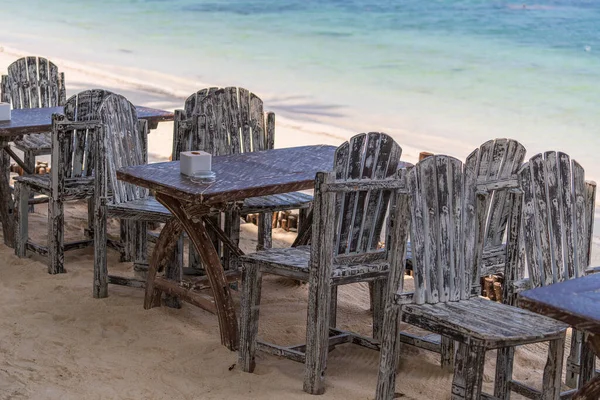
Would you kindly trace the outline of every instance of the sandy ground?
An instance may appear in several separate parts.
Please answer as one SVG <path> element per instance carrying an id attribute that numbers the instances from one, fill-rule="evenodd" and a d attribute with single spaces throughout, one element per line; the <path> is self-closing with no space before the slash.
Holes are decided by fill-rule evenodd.
<path id="1" fill-rule="evenodd" d="M 302 390 L 303 365 L 284 359 L 259 353 L 255 374 L 246 374 L 236 367 L 237 355 L 220 346 L 216 316 L 187 304 L 178 310 L 165 307 L 143 310 L 143 292 L 139 289 L 111 286 L 109 298 L 100 300 L 91 298 L 93 255 L 91 247 L 66 254 L 67 274 L 47 275 L 45 260 L 36 256 L 19 260 L 8 247 L 0 246 L 0 399 L 165 399 L 310 398 Z M 304 342 L 307 286 L 272 276 L 265 278 L 261 308 L 260 335 L 263 339 L 281 344 L 295 344 Z M 331 352 L 328 361 L 326 398 L 345 400 L 374 398 L 379 353 L 351 345 L 342 345 Z M 399 371 L 397 389 L 407 399 L 449 399 L 451 375 L 439 368 L 439 355 L 404 345 Z M 341 287 L 339 297 L 339 327 L 369 335 L 372 326 L 367 287 L 363 283 Z M 539 388 L 545 358 L 544 346 L 529 346 L 518 351 L 514 375 Z M 71 203 L 67 210 L 67 239 L 77 239 L 86 223 L 85 203 Z M 46 214 L 43 204 L 30 217 L 31 236 L 35 240 L 44 240 L 46 232 Z M 249 224 L 242 224 L 242 250 L 250 252 L 256 244 L 256 226 Z M 131 274 L 132 264 L 118 262 L 118 253 L 109 250 L 110 273 Z M 288 246 L 295 234 L 276 229 L 274 246 Z M 486 365 L 485 387 L 491 388 L 495 355 L 490 351 Z M 115 234 L 117 225 L 113 220 L 111 228 Z"/>
<path id="2" fill-rule="evenodd" d="M 37 257 L 18 259 L 11 250 L 0 243 L 0 399 L 279 399 L 311 398 L 302 391 L 302 364 L 259 353 L 255 374 L 244 373 L 236 367 L 237 355 L 220 346 L 216 316 L 186 304 L 179 310 L 163 307 L 145 311 L 142 306 L 143 292 L 138 289 L 110 286 L 110 297 L 100 300 L 91 298 L 93 255 L 91 247 L 66 254 L 66 274 L 51 276 L 46 273 L 45 259 Z M 68 96 L 87 88 L 101 87 L 123 94 L 136 104 L 172 110 L 182 106 L 186 96 L 207 85 L 196 82 L 170 82 L 173 89 L 167 93 L 147 83 L 157 81 L 157 76 L 133 76 L 125 69 L 111 71 L 54 59 L 67 76 Z M 263 288 L 260 330 L 261 338 L 280 344 L 304 342 L 307 287 L 287 280 L 267 276 Z M 329 355 L 326 398 L 344 400 L 374 398 L 379 353 L 350 345 L 337 346 Z M 450 397 L 451 374 L 440 369 L 438 355 L 404 346 L 398 373 L 397 392 L 404 399 L 446 399 Z M 318 143 L 338 145 L 356 132 L 349 132 L 309 122 L 297 122 L 278 117 L 276 148 Z M 372 326 L 366 285 L 356 284 L 340 288 L 338 326 L 369 335 Z M 544 345 L 518 349 L 514 375 L 534 387 L 540 387 L 545 356 Z M 172 123 L 162 123 L 150 136 L 149 152 L 151 161 L 167 159 L 171 151 Z M 85 204 L 67 206 L 67 239 L 79 238 L 86 223 Z M 30 236 L 43 240 L 46 236 L 46 212 L 43 204 L 30 216 Z M 245 223 L 242 227 L 242 250 L 251 252 L 255 246 L 256 227 Z M 131 273 L 131 264 L 118 262 L 118 254 L 109 251 L 109 267 L 112 272 Z M 489 391 L 492 385 L 495 355 L 492 351 L 487 357 L 484 387 Z M 0 53 L 0 66 L 6 66 L 23 54 L 5 47 Z M 280 247 L 289 246 L 295 234 L 276 230 L 274 245 Z M 419 151 L 404 145 L 403 159 L 415 162 Z"/>

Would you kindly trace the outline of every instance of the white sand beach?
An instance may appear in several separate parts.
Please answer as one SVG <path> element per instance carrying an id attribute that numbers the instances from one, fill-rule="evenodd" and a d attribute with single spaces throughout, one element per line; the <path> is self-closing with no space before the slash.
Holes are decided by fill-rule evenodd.
<path id="1" fill-rule="evenodd" d="M 0 245 L 0 399 L 307 399 L 311 396 L 302 391 L 303 365 L 260 353 L 255 374 L 246 374 L 236 367 L 237 355 L 219 344 L 217 317 L 187 304 L 178 310 L 165 307 L 143 310 L 143 291 L 133 288 L 110 286 L 108 299 L 92 299 L 93 250 L 89 248 L 68 253 L 65 257 L 66 274 L 47 275 L 45 260 L 35 256 L 25 259 L 16 258 L 12 249 Z M 124 68 L 89 65 L 55 58 L 48 54 L 66 75 L 68 95 L 90 88 L 105 88 L 122 94 L 135 104 L 171 110 L 181 107 L 189 94 L 210 84 L 180 80 L 150 72 L 146 75 Z M 264 284 L 259 333 L 264 339 L 283 344 L 304 342 L 307 287 L 268 276 Z M 370 399 L 374 397 L 379 357 L 377 352 L 350 345 L 342 345 L 331 351 L 328 361 L 326 394 L 322 398 L 338 400 Z M 398 373 L 397 391 L 402 399 L 449 399 L 452 374 L 440 369 L 438 355 L 404 345 Z M 308 121 L 299 121 L 277 117 L 276 148 L 320 143 L 338 145 L 357 132 Z M 339 297 L 339 327 L 366 334 L 372 330 L 367 285 L 356 284 L 342 287 Z M 517 351 L 514 376 L 534 387 L 540 387 L 545 358 L 544 346 L 528 346 Z M 150 161 L 166 160 L 171 153 L 172 123 L 162 123 L 149 136 Z M 74 203 L 67 206 L 67 237 L 77 237 L 87 222 L 84 203 Z M 39 240 L 46 237 L 46 205 L 38 205 L 30 218 L 30 233 Z M 242 250 L 249 252 L 255 248 L 256 226 L 242 224 Z M 25 53 L 5 46 L 0 53 L 0 66 L 7 66 Z M 495 352 L 487 356 L 484 389 L 490 392 L 493 382 Z M 118 253 L 109 251 L 109 270 L 130 273 L 131 264 L 118 262 Z M 295 234 L 276 229 L 274 245 L 283 248 L 293 241 Z M 404 161 L 416 162 L 420 150 L 401 143 Z M 599 262 L 600 252 L 594 247 L 594 263 Z M 247 88 L 260 95 L 261 88 Z M 269 97 L 263 99 L 268 109 Z"/>

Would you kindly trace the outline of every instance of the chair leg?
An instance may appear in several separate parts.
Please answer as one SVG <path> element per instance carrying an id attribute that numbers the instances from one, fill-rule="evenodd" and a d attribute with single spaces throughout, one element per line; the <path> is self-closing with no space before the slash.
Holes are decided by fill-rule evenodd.
<path id="1" fill-rule="evenodd" d="M 227 236 L 231 239 L 234 244 L 239 245 L 240 235 L 240 216 L 239 211 L 233 210 L 225 212 L 225 232 Z M 237 269 L 236 265 L 237 261 L 234 257 L 230 250 L 225 246 L 223 246 L 223 266 L 225 270 Z"/>
<path id="2" fill-rule="evenodd" d="M 24 157 L 23 161 L 26 166 L 32 171 L 35 173 L 35 156 L 33 152 L 27 151 L 25 152 L 24 153 Z M 34 212 L 34 206 L 33 204 L 27 207 L 29 212 Z M 34 195 L 34 194 L 31 190 L 27 198 L 29 198 L 33 199 Z"/>
<path id="3" fill-rule="evenodd" d="M 107 256 L 107 238 L 106 215 L 106 203 L 107 199 L 103 197 L 96 197 L 94 201 L 95 210 L 94 211 L 94 271 L 93 294 L 93 298 L 103 298 L 108 297 L 108 281 Z"/>
<path id="4" fill-rule="evenodd" d="M 15 226 L 15 254 L 21 258 L 26 257 L 27 252 L 26 247 L 28 239 L 28 208 L 29 188 L 19 182 L 15 182 L 14 189 L 15 206 L 14 210 Z"/>
<path id="5" fill-rule="evenodd" d="M 133 239 L 133 246 L 134 250 L 133 252 L 134 272 L 135 274 L 144 278 L 147 273 L 148 266 L 147 245 L 148 241 L 147 239 L 148 223 L 145 221 L 137 221 L 132 225 L 134 226 Z"/>
<path id="6" fill-rule="evenodd" d="M 258 238 L 257 251 L 268 249 L 272 248 L 272 211 L 267 213 L 259 213 L 258 218 Z"/>
<path id="7" fill-rule="evenodd" d="M 180 235 L 170 260 L 167 264 L 165 270 L 165 276 L 167 279 L 175 281 L 179 283 L 183 280 L 183 235 Z M 164 303 L 167 307 L 174 308 L 178 309 L 182 307 L 180 299 L 176 296 L 169 295 L 165 295 Z"/>
<path id="8" fill-rule="evenodd" d="M 399 328 L 401 311 L 400 307 L 395 305 L 386 305 L 384 313 L 383 325 L 381 335 L 381 347 L 377 386 L 375 400 L 393 400 L 395 391 L 396 368 L 400 352 Z"/>
<path id="9" fill-rule="evenodd" d="M 510 386 L 512 377 L 515 347 L 505 347 L 497 350 L 497 357 L 494 387 L 494 396 L 500 400 L 509 400 L 511 390 Z"/>
<path id="10" fill-rule="evenodd" d="M 337 305 L 338 291 L 338 287 L 337 285 L 335 286 L 331 286 L 331 292 L 330 313 L 330 327 L 332 328 L 336 328 L 337 324 Z"/>
<path id="11" fill-rule="evenodd" d="M 48 258 L 49 256 L 48 273 L 53 274 L 64 273 L 64 204 L 62 199 L 50 197 L 49 201 L 48 216 Z"/>
<path id="12" fill-rule="evenodd" d="M 542 390 L 540 400 L 559 400 L 561 392 L 562 371 L 565 341 L 565 336 L 564 332 L 561 338 L 549 342 L 548 356 L 546 365 L 544 370 Z"/>
<path id="13" fill-rule="evenodd" d="M 452 372 L 454 367 L 455 351 L 455 342 L 451 339 L 442 335 L 440 339 L 441 341 L 441 346 L 440 350 L 441 358 L 441 368 L 447 371 Z"/>
<path id="14" fill-rule="evenodd" d="M 323 394 L 325 389 L 324 382 L 324 378 L 329 347 L 329 336 L 332 286 L 328 284 L 320 284 L 309 284 L 309 288 L 307 321 L 304 383 L 303 387 L 305 392 L 312 394 Z"/>
<path id="15" fill-rule="evenodd" d="M 569 356 L 567 358 L 566 373 L 565 384 L 572 388 L 577 388 L 578 382 L 579 371 L 581 367 L 580 358 L 582 346 L 583 333 L 572 328 L 571 337 L 571 343 Z"/>
<path id="16" fill-rule="evenodd" d="M 388 280 L 386 279 L 381 279 L 370 282 L 370 288 L 373 288 L 370 291 L 371 301 L 373 316 L 373 338 L 377 340 L 381 340 L 381 332 L 383 321 L 385 306 L 386 292 Z"/>
<path id="17" fill-rule="evenodd" d="M 587 342 L 587 334 L 584 334 L 582 341 L 581 347 L 580 360 L 580 371 L 578 383 L 578 388 L 581 388 L 594 377 L 595 371 L 595 356 L 594 352 Z"/>
<path id="18" fill-rule="evenodd" d="M 259 316 L 259 308 L 261 296 L 261 273 L 258 265 L 254 264 L 242 264 L 242 291 L 241 296 L 240 329 L 239 362 L 243 371 L 252 373 L 255 368 L 255 358 L 257 337 Z"/>
<path id="19" fill-rule="evenodd" d="M 134 221 L 126 220 L 121 219 L 120 222 L 120 240 L 122 247 L 121 246 L 120 262 L 129 262 L 133 261 L 133 247 L 135 232 L 135 226 Z"/>
<path id="20" fill-rule="evenodd" d="M 92 197 L 87 199 L 88 215 L 88 227 L 85 231 L 85 237 L 89 239 L 93 239 L 94 221 L 94 198 Z"/>
<path id="21" fill-rule="evenodd" d="M 307 221 L 307 216 L 309 212 L 309 208 L 303 208 L 299 209 L 298 221 L 297 232 L 301 232 L 301 229 Z"/>
<path id="22" fill-rule="evenodd" d="M 485 354 L 485 348 L 478 346 L 474 346 L 463 343 L 459 343 L 456 355 L 456 360 L 453 380 L 452 385 L 452 389 L 451 400 L 479 400 L 481 394 L 484 368 Z"/>

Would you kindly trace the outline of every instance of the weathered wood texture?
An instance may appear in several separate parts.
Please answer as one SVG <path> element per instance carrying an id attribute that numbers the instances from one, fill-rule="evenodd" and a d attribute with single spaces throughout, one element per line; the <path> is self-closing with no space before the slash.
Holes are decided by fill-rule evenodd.
<path id="1" fill-rule="evenodd" d="M 393 398 L 395 382 L 395 361 L 398 356 L 397 332 L 399 320 L 409 323 L 459 342 L 452 388 L 452 399 L 480 399 L 484 355 L 486 350 L 520 344 L 547 341 L 556 341 L 564 344 L 566 326 L 510 306 L 478 298 L 472 294 L 473 275 L 482 258 L 488 207 L 486 185 L 478 185 L 475 171 L 451 157 L 436 154 L 421 161 L 407 173 L 406 182 L 411 227 L 410 232 L 415 291 L 408 293 L 403 292 L 403 274 L 395 275 L 389 286 L 392 299 L 388 304 L 384 321 L 380 367 L 376 398 L 380 400 L 389 400 Z M 561 346 L 552 346 L 544 377 L 544 392 L 554 391 L 551 385 L 561 373 L 562 359 L 558 355 Z M 518 220 L 509 214 L 515 210 L 509 210 L 508 221 Z M 400 242 L 406 241 L 408 233 L 404 232 Z M 558 395 L 544 397 L 558 399 Z"/>
<path id="2" fill-rule="evenodd" d="M 87 90 L 69 98 L 64 106 L 65 115 L 53 114 L 52 137 L 52 168 L 50 174 L 40 175 L 29 175 L 16 178 L 19 196 L 29 196 L 29 192 L 33 191 L 48 195 L 48 241 L 47 252 L 49 259 L 48 273 L 54 274 L 64 272 L 64 252 L 69 246 L 64 243 L 64 201 L 93 197 L 94 183 L 92 178 L 96 148 L 93 144 L 100 128 L 97 111 L 101 101 L 110 93 L 102 90 Z M 15 198 L 19 208 L 15 213 L 16 221 L 16 234 L 15 253 L 21 257 L 25 256 L 30 242 L 28 238 L 28 217 L 26 208 L 27 204 L 22 198 Z"/>
<path id="3" fill-rule="evenodd" d="M 504 272 L 504 241 L 507 221 L 511 205 L 509 201 L 508 191 L 513 187 L 517 187 L 517 172 L 522 165 L 526 152 L 524 146 L 515 140 L 502 138 L 487 141 L 467 157 L 465 164 L 475 172 L 477 184 L 510 183 L 504 187 L 497 189 L 490 188 L 488 199 L 488 217 L 486 221 L 483 260 L 479 273 L 474 278 L 475 285 L 480 281 L 477 277 Z M 509 185 L 512 180 L 513 185 Z"/>
<path id="4" fill-rule="evenodd" d="M 65 112 L 63 106 L 52 107 L 35 109 L 27 109 L 11 110 L 11 121 L 0 121 L 0 137 L 11 139 L 26 134 L 37 134 L 50 131 L 52 127 L 52 114 L 62 114 Z M 172 112 L 140 106 L 136 106 L 136 110 L 138 114 L 138 118 L 147 120 L 149 127 L 154 126 L 160 122 L 165 121 L 173 121 L 174 115 Z"/>
<path id="5" fill-rule="evenodd" d="M 566 280 L 555 284 L 542 286 L 520 293 L 518 300 L 519 306 L 537 313 L 548 316 L 568 324 L 580 331 L 586 332 L 587 342 L 585 346 L 588 350 L 581 355 L 581 360 L 590 359 L 600 355 L 600 311 L 597 306 L 600 301 L 600 275 L 594 274 L 574 279 Z M 582 400 L 600 399 L 600 376 L 593 377 L 593 363 L 583 373 L 587 375 L 587 379 L 580 379 L 579 391 L 571 398 Z"/>
<path id="6" fill-rule="evenodd" d="M 284 249 L 270 249 L 241 257 L 245 280 L 242 296 L 240 362 L 245 371 L 251 372 L 254 367 L 257 344 L 258 310 L 260 299 L 261 273 L 266 272 L 308 281 L 309 291 L 307 322 L 307 341 L 305 347 L 281 348 L 281 354 L 305 363 L 304 391 L 314 394 L 321 394 L 324 390 L 324 376 L 328 349 L 334 339 L 330 334 L 331 318 L 335 311 L 332 287 L 341 284 L 386 278 L 391 263 L 397 263 L 395 235 L 390 242 L 389 251 L 380 248 L 379 244 L 390 206 L 394 201 L 394 194 L 402 185 L 402 181 L 396 176 L 401 149 L 388 135 L 380 133 L 369 133 L 355 136 L 336 150 L 332 173 L 318 173 L 315 183 L 315 192 L 312 225 L 314 239 L 311 246 L 303 246 Z M 302 358 L 297 357 L 298 353 L 306 355 Z M 378 320 L 373 326 L 380 326 Z M 388 229 L 389 234 L 396 229 Z"/>
<path id="7" fill-rule="evenodd" d="M 203 150 L 214 156 L 236 154 L 273 149 L 275 141 L 275 113 L 263 111 L 263 102 L 259 97 L 245 89 L 236 87 L 201 89 L 186 99 L 184 110 L 176 110 L 177 117 L 174 126 L 173 160 L 179 160 L 181 151 Z M 291 209 L 308 208 L 312 201 L 312 196 L 304 193 L 293 192 L 276 196 L 272 195 L 248 199 L 240 209 L 240 216 L 252 213 L 261 213 L 260 219 L 264 222 L 259 225 L 259 233 L 257 249 L 271 248 L 271 227 L 264 215 L 266 213 Z M 239 218 L 229 221 L 237 226 L 225 229 L 235 231 L 239 229 Z M 225 258 L 229 259 L 230 255 L 225 253 Z"/>
<path id="8" fill-rule="evenodd" d="M 158 163 L 121 169 L 117 173 L 117 178 L 192 203 L 213 204 L 236 201 L 265 194 L 277 194 L 312 188 L 316 172 L 331 170 L 331 162 L 335 150 L 333 146 L 317 145 L 229 155 L 212 157 L 212 169 L 216 174 L 216 181 L 210 184 L 195 183 L 186 176 L 181 175 L 178 161 Z"/>
<path id="9" fill-rule="evenodd" d="M 525 280 L 530 288 L 551 285 L 562 281 L 584 276 L 590 262 L 595 202 L 596 186 L 595 182 L 585 181 L 585 173 L 581 165 L 564 153 L 551 151 L 533 156 L 519 171 L 520 182 L 524 192 L 523 229 L 523 238 L 529 279 Z M 567 374 L 566 383 L 572 387 L 576 387 L 581 358 L 590 358 L 580 352 L 586 351 L 586 346 L 581 346 L 579 333 L 575 332 L 567 364 Z"/>

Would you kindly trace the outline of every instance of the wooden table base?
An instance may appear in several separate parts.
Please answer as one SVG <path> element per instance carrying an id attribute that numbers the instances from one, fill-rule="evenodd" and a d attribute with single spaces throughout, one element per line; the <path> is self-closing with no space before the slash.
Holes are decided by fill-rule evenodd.
<path id="1" fill-rule="evenodd" d="M 230 290 L 219 256 L 203 223 L 203 217 L 211 211 L 210 207 L 192 205 L 161 193 L 156 193 L 156 199 L 166 207 L 175 217 L 164 226 L 156 243 L 149 267 L 144 305 L 146 309 L 159 306 L 162 292 L 179 296 L 183 300 L 212 312 L 216 312 L 218 318 L 221 336 L 221 343 L 234 352 L 238 347 L 238 332 L 236 315 Z M 186 231 L 191 241 L 194 245 L 204 264 L 213 295 L 212 298 L 177 285 L 173 282 L 156 276 L 157 272 L 165 267 L 183 229 Z"/>

